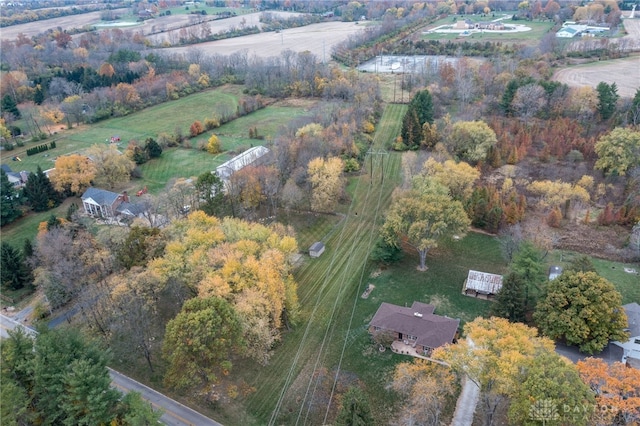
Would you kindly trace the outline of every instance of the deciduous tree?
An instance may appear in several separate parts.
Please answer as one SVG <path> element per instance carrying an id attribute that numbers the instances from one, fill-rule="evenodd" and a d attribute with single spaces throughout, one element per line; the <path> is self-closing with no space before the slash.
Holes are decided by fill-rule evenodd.
<path id="1" fill-rule="evenodd" d="M 129 181 L 131 177 L 131 173 L 135 167 L 135 163 L 125 155 L 121 154 L 114 145 L 94 145 L 87 150 L 87 154 L 95 165 L 96 172 L 94 184 L 99 187 L 103 186 L 112 189 Z"/>
<path id="2" fill-rule="evenodd" d="M 401 241 L 406 243 L 418 251 L 420 261 L 419 270 L 426 270 L 426 256 L 430 249 L 437 247 L 438 243 L 455 235 L 464 235 L 471 223 L 461 203 L 452 199 L 444 186 L 430 178 L 421 176 L 414 181 L 413 188 L 400 196 L 390 207 L 382 231 L 387 243 L 399 245 Z"/>
<path id="3" fill-rule="evenodd" d="M 77 195 L 81 194 L 89 187 L 96 176 L 96 167 L 94 162 L 84 155 L 72 154 L 58 157 L 55 162 L 55 168 L 51 171 L 49 176 L 54 187 L 57 191 L 71 195 Z"/>
<path id="4" fill-rule="evenodd" d="M 210 216 L 220 216 L 224 210 L 224 184 L 216 173 L 206 172 L 197 177 L 196 188 L 200 198 L 200 203 L 199 208 Z"/>
<path id="5" fill-rule="evenodd" d="M 453 199 L 463 202 L 472 195 L 474 184 L 480 176 L 480 172 L 465 162 L 461 162 L 457 163 L 451 160 L 447 160 L 441 164 L 431 157 L 424 163 L 424 171 L 427 175 L 432 177 L 449 189 L 449 192 Z"/>
<path id="6" fill-rule="evenodd" d="M 601 359 L 595 358 L 587 358 L 577 362 L 577 368 L 582 379 L 595 395 L 597 405 L 594 415 L 593 424 L 600 426 L 615 424 L 617 420 L 621 420 L 628 425 L 637 423 L 640 419 L 640 370 L 628 367 L 619 361 L 609 365 Z"/>
<path id="7" fill-rule="evenodd" d="M 213 297 L 205 299 L 195 298 L 187 301 L 178 315 L 167 324 L 165 338 L 163 344 L 163 354 L 168 363 L 168 367 L 165 376 L 165 383 L 169 386 L 179 389 L 185 389 L 192 388 L 201 391 L 208 391 L 207 387 L 217 382 L 221 376 L 229 373 L 232 365 L 230 360 L 233 349 L 241 346 L 241 332 L 239 320 L 231 305 L 223 299 Z"/>
<path id="8" fill-rule="evenodd" d="M 640 131 L 633 130 L 629 128 L 618 128 L 614 129 L 609 133 L 601 137 L 595 145 L 595 151 L 598 156 L 595 167 L 604 171 L 605 174 L 612 176 L 624 176 L 634 167 L 640 164 Z"/>
<path id="9" fill-rule="evenodd" d="M 456 378 L 448 367 L 421 360 L 417 360 L 413 362 L 404 362 L 396 366 L 394 373 L 392 385 L 393 389 L 403 397 L 404 403 L 400 415 L 400 424 L 405 425 L 419 424 L 430 425 L 441 425 L 443 412 L 454 403 L 453 397 L 458 385 Z"/>
<path id="10" fill-rule="evenodd" d="M 521 413 L 529 408 L 526 405 L 529 391 L 533 392 L 534 401 L 554 398 L 553 402 L 560 406 L 564 403 L 586 396 L 583 389 L 563 388 L 567 381 L 564 376 L 555 377 L 556 372 L 552 369 L 548 372 L 535 359 L 539 357 L 546 357 L 554 364 L 559 364 L 553 342 L 547 338 L 538 337 L 537 330 L 520 323 L 510 323 L 505 319 L 493 317 L 488 319 L 478 318 L 464 326 L 464 333 L 467 339 L 454 345 L 448 345 L 435 350 L 433 357 L 448 362 L 453 370 L 468 377 L 480 387 L 480 404 L 478 408 L 483 420 L 483 424 L 488 426 L 494 423 L 497 408 L 510 400 L 518 402 L 518 409 L 513 412 L 514 418 L 520 418 Z M 554 383 L 548 388 L 536 387 L 535 383 Z M 531 387 L 523 392 L 521 383 L 530 383 Z M 587 424 L 583 422 L 575 424 Z M 532 404 L 532 400 L 527 401 Z"/>
<path id="11" fill-rule="evenodd" d="M 578 345 L 581 351 L 587 353 L 599 352 L 608 344 L 609 340 L 616 340 L 625 341 L 629 335 L 624 330 L 627 325 L 626 315 L 621 306 L 622 298 L 620 294 L 610 282 L 593 272 L 577 272 L 575 273 L 564 273 L 545 288 L 534 313 L 534 318 L 542 333 L 553 339 L 564 338 L 569 345 Z"/>
<path id="12" fill-rule="evenodd" d="M 308 178 L 311 185 L 311 209 L 315 211 L 328 212 L 333 211 L 342 192 L 344 184 L 342 175 L 344 167 L 344 163 L 339 157 L 332 157 L 326 159 L 319 157 L 310 161 L 308 167 Z"/>
<path id="13" fill-rule="evenodd" d="M 446 143 L 451 152 L 460 159 L 467 161 L 473 164 L 485 159 L 489 150 L 497 144 L 497 140 L 495 132 L 483 121 L 459 121 L 454 124 L 450 134 L 447 138 Z"/>

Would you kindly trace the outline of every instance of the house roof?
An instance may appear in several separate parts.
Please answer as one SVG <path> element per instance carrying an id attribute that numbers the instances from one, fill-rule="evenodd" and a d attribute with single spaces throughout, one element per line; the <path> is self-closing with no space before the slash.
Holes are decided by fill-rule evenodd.
<path id="1" fill-rule="evenodd" d="M 502 287 L 503 276 L 499 275 L 471 270 L 469 270 L 468 276 L 465 285 L 466 289 L 474 290 L 477 292 L 487 294 L 497 294 Z"/>
<path id="2" fill-rule="evenodd" d="M 92 187 L 89 187 L 81 197 L 83 201 L 93 200 L 96 204 L 101 205 L 107 205 L 111 206 L 117 199 L 120 195 L 116 193 L 109 191 Z"/>
<path id="3" fill-rule="evenodd" d="M 634 303 L 630 303 L 623 306 L 627 315 L 628 323 L 628 328 L 630 333 L 630 337 L 632 338 L 640 336 L 640 305 L 635 302 Z"/>
<path id="4" fill-rule="evenodd" d="M 448 343 L 452 342 L 457 332 L 460 320 L 437 315 L 433 314 L 435 306 L 414 301 L 411 307 L 403 307 L 384 302 L 380 306 L 371 321 L 369 326 L 379 327 L 379 328 L 417 337 L 416 344 L 432 348 L 436 348 Z"/>
<path id="5" fill-rule="evenodd" d="M 221 179 L 224 180 L 228 179 L 233 173 L 253 163 L 260 158 L 270 152 L 270 150 L 263 146 L 257 146 L 249 149 L 227 161 L 216 168 L 216 172 Z"/>
<path id="6" fill-rule="evenodd" d="M 324 244 L 321 242 L 314 242 L 316 243 L 312 244 L 309 250 L 310 251 L 317 251 L 322 249 L 323 247 L 324 249 Z"/>
<path id="7" fill-rule="evenodd" d="M 1 166 L 0 164 L 0 168 L 7 173 L 7 174 L 12 172 L 12 170 L 10 166 L 6 164 L 2 164 Z"/>
<path id="8" fill-rule="evenodd" d="M 142 213 L 146 211 L 146 206 L 142 203 L 138 203 L 122 202 L 116 209 L 117 212 L 131 216 L 137 216 Z"/>

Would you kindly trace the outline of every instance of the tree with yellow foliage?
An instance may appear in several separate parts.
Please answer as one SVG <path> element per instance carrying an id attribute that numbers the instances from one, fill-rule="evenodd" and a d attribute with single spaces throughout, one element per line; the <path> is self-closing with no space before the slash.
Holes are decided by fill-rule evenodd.
<path id="1" fill-rule="evenodd" d="M 135 167 L 135 163 L 125 155 L 121 154 L 114 145 L 94 145 L 87 150 L 87 155 L 95 165 L 96 172 L 94 182 L 97 187 L 105 187 L 112 189 L 129 181 L 131 177 L 131 173 Z"/>
<path id="2" fill-rule="evenodd" d="M 49 178 L 57 191 L 65 193 L 67 195 L 77 195 L 81 194 L 89 187 L 96 176 L 96 166 L 89 158 L 83 155 L 75 154 L 61 156 L 56 159 L 55 164 L 55 168 L 49 173 Z"/>
<path id="3" fill-rule="evenodd" d="M 344 180 L 342 175 L 344 168 L 344 164 L 343 160 L 337 157 L 332 157 L 326 159 L 319 157 L 310 161 L 308 165 L 308 178 L 311 185 L 311 209 L 315 211 L 328 212 L 333 212 L 344 187 Z"/>

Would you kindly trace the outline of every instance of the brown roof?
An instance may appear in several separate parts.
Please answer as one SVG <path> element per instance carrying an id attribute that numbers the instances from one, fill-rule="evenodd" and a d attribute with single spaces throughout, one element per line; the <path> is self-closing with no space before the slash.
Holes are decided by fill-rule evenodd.
<path id="1" fill-rule="evenodd" d="M 403 307 L 387 303 L 382 303 L 370 323 L 370 326 L 379 327 L 379 328 L 417 337 L 416 344 L 422 345 L 431 348 L 436 348 L 453 341 L 459 325 L 460 320 L 437 315 L 433 314 L 435 306 L 418 302 L 413 302 L 412 307 Z"/>

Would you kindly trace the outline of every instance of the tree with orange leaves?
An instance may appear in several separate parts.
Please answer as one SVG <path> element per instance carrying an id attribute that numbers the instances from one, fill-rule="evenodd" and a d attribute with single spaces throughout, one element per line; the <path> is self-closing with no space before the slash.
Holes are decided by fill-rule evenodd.
<path id="1" fill-rule="evenodd" d="M 600 359 L 589 358 L 576 364 L 581 378 L 591 389 L 595 393 L 597 408 L 594 415 L 593 424 L 598 425 L 610 425 L 621 420 L 626 424 L 637 424 L 640 420 L 640 370 L 626 367 L 623 363 L 617 362 L 609 365 Z"/>

